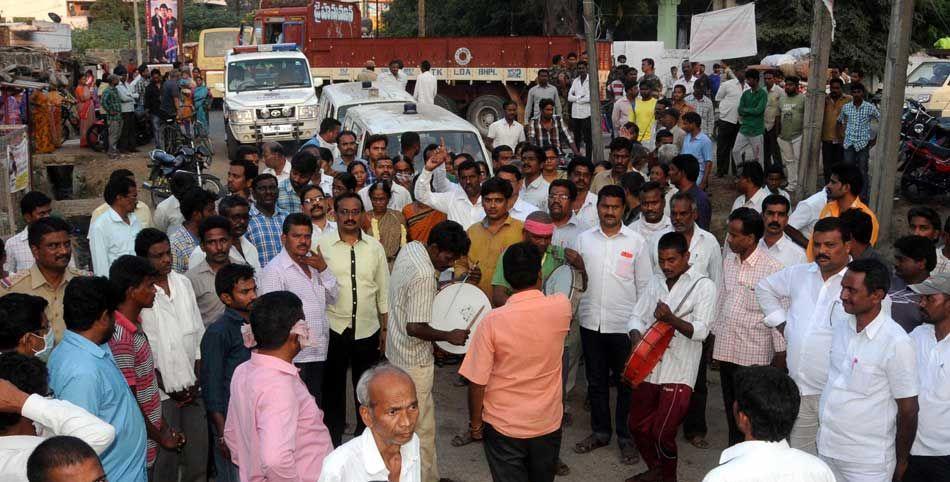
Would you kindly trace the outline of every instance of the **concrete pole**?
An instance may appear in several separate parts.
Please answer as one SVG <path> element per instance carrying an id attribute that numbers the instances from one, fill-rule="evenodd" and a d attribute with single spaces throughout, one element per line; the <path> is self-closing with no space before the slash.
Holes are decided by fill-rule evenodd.
<path id="1" fill-rule="evenodd" d="M 903 107 L 910 40 L 914 8 L 914 0 L 893 0 L 891 9 L 884 79 L 884 90 L 881 108 L 881 117 L 877 145 L 871 150 L 870 167 L 870 194 L 871 208 L 875 212 L 880 224 L 878 244 L 892 238 L 892 221 L 893 201 L 897 164 L 897 155 L 900 143 L 900 121 Z"/>
<path id="2" fill-rule="evenodd" d="M 599 78 L 599 60 L 596 42 L 595 21 L 593 0 L 583 0 L 583 11 L 587 51 L 589 58 L 589 81 L 591 118 L 590 116 L 592 146 L 587 146 L 587 156 L 591 162 L 595 164 L 603 159 L 604 154 L 603 135 L 601 124 L 601 112 Z"/>
<path id="3" fill-rule="evenodd" d="M 141 41 L 141 32 L 139 20 L 138 9 L 138 0 L 133 0 L 133 20 L 135 28 L 135 41 L 136 59 L 137 65 L 141 65 L 143 62 L 142 56 Z"/>
<path id="4" fill-rule="evenodd" d="M 657 29 L 657 40 L 662 41 L 667 49 L 673 49 L 677 47 L 677 10 L 680 0 L 658 0 L 658 6 Z"/>
<path id="5" fill-rule="evenodd" d="M 418 0 L 418 37 L 422 38 L 426 36 L 426 19 L 425 0 Z"/>
<path id="6" fill-rule="evenodd" d="M 821 149 L 821 133 L 824 116 L 825 88 L 831 44 L 831 18 L 822 0 L 813 0 L 814 22 L 811 38 L 810 64 L 805 104 L 805 114 L 803 122 L 803 135 L 799 168 L 799 187 L 797 193 L 798 199 L 803 199 L 816 192 L 820 172 L 818 167 Z"/>

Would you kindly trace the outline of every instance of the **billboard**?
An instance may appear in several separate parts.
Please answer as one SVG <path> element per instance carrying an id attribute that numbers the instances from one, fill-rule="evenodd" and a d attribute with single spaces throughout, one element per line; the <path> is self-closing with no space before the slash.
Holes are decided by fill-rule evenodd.
<path id="1" fill-rule="evenodd" d="M 181 51 L 180 47 L 182 35 L 182 27 L 180 16 L 182 9 L 181 0 L 145 0 L 147 23 L 146 22 L 148 54 L 148 63 L 171 63 L 179 61 Z"/>

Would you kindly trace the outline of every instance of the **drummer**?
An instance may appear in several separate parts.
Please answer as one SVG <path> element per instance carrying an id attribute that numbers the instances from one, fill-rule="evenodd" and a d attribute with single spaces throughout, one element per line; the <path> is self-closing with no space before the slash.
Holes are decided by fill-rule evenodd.
<path id="1" fill-rule="evenodd" d="M 551 243 L 555 228 L 551 216 L 543 211 L 535 211 L 527 216 L 522 231 L 522 241 L 531 243 L 538 248 L 539 252 L 543 253 L 541 270 L 542 284 L 546 281 L 554 270 L 566 263 L 579 271 L 584 272 L 583 261 L 578 253 L 573 249 L 556 246 Z M 504 255 L 498 257 L 492 280 L 492 293 L 491 300 L 494 307 L 503 306 L 511 294 L 511 287 L 504 277 Z"/>
<path id="2" fill-rule="evenodd" d="M 390 306 L 389 328 L 386 346 L 386 357 L 394 365 L 406 371 L 414 382 L 418 404 L 418 421 L 414 431 L 419 436 L 423 482 L 436 482 L 440 479 L 437 464 L 435 440 L 436 427 L 432 391 L 434 372 L 433 341 L 444 341 L 461 346 L 467 341 L 470 331 L 462 329 L 443 331 L 430 326 L 434 298 L 437 291 L 437 273 L 450 268 L 457 259 L 469 252 L 470 242 L 462 226 L 453 221 L 443 221 L 433 227 L 425 244 L 419 241 L 412 241 L 401 249 L 395 260 L 389 286 Z"/>
<path id="3" fill-rule="evenodd" d="M 660 237 L 658 245 L 659 264 L 663 274 L 654 277 L 635 305 L 628 327 L 631 342 L 634 348 L 654 322 L 671 325 L 675 330 L 673 339 L 660 362 L 655 366 L 646 379 L 633 389 L 629 413 L 629 428 L 648 470 L 626 480 L 675 482 L 677 466 L 676 434 L 679 426 L 688 410 L 692 388 L 696 379 L 703 346 L 715 313 L 716 285 L 712 280 L 689 264 L 689 245 L 683 233 L 671 232 Z"/>

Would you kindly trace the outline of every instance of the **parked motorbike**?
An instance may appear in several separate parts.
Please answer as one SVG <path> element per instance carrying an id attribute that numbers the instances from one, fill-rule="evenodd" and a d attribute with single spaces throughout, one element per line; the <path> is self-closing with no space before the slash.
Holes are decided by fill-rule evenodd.
<path id="1" fill-rule="evenodd" d="M 899 169 L 902 173 L 900 180 L 900 191 L 903 197 L 913 202 L 923 202 L 936 195 L 941 195 L 950 192 L 950 118 L 936 118 L 930 115 L 919 102 L 908 98 L 902 116 L 901 136 L 902 142 L 899 157 Z"/>
<path id="2" fill-rule="evenodd" d="M 186 146 L 179 149 L 177 155 L 172 155 L 160 149 L 151 150 L 148 155 L 150 172 L 148 181 L 143 183 L 143 187 L 151 191 L 153 206 L 171 195 L 170 186 L 171 179 L 177 172 L 184 172 L 194 177 L 197 185 L 219 197 L 225 191 L 219 178 L 205 172 L 210 166 L 212 159 L 210 151 L 203 145 L 196 148 Z"/>

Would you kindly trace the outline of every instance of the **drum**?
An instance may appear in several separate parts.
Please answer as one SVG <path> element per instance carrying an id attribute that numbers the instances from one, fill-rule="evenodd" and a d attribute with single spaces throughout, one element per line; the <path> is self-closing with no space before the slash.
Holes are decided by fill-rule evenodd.
<path id="1" fill-rule="evenodd" d="M 457 329 L 470 329 L 471 333 L 465 345 L 459 346 L 443 341 L 435 342 L 439 347 L 447 352 L 454 354 L 463 354 L 467 352 L 468 345 L 471 341 L 479 323 L 488 313 L 492 308 L 488 298 L 481 289 L 474 285 L 467 283 L 452 283 L 441 289 L 434 298 L 430 325 L 436 329 L 446 331 Z"/>
<path id="2" fill-rule="evenodd" d="M 546 295 L 552 295 L 558 293 L 565 294 L 571 302 L 572 306 L 572 313 L 576 313 L 583 290 L 583 278 L 582 273 L 572 268 L 570 265 L 564 264 L 555 269 L 544 282 L 543 290 Z"/>
<path id="3" fill-rule="evenodd" d="M 671 343 L 675 331 L 671 324 L 656 322 L 647 330 L 631 353 L 624 370 L 623 377 L 626 382 L 633 387 L 639 385 L 654 369 Z"/>

